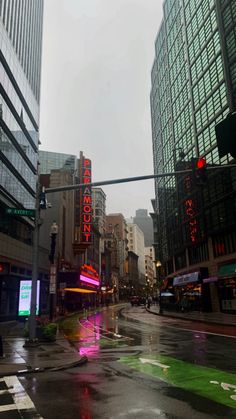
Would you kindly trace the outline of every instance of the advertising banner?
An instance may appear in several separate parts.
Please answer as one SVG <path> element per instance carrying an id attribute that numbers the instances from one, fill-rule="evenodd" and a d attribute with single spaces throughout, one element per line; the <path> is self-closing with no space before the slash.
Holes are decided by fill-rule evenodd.
<path id="1" fill-rule="evenodd" d="M 21 280 L 20 283 L 19 301 L 18 316 L 29 316 L 30 314 L 31 295 L 32 281 L 30 280 Z M 40 314 L 39 313 L 39 305 L 40 285 L 40 281 L 37 281 L 37 289 L 36 310 L 36 315 Z"/>

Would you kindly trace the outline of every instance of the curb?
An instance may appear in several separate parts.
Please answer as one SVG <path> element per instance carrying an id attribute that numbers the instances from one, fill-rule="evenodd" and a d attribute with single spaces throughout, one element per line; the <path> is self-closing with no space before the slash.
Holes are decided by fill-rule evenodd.
<path id="1" fill-rule="evenodd" d="M 5 372 L 0 374 L 0 377 L 9 376 L 18 376 L 33 373 L 37 373 L 49 371 L 54 372 L 68 369 L 73 368 L 77 366 L 82 365 L 88 362 L 88 358 L 85 356 L 83 356 L 79 359 L 71 363 L 63 365 L 60 365 L 56 367 L 37 367 L 29 369 L 22 370 L 18 370 L 13 372 Z"/>
<path id="2" fill-rule="evenodd" d="M 166 314 L 164 312 L 161 314 L 157 312 L 153 311 L 150 310 L 146 308 L 146 312 L 147 311 L 151 314 L 153 314 L 161 317 L 172 318 L 181 320 L 199 322 L 204 323 L 210 325 L 214 324 L 215 325 L 221 326 L 234 327 L 235 329 L 235 325 L 234 324 L 226 323 L 220 323 L 216 321 L 212 321 L 200 319 L 195 318 L 181 317 L 169 314 L 170 313 Z"/>

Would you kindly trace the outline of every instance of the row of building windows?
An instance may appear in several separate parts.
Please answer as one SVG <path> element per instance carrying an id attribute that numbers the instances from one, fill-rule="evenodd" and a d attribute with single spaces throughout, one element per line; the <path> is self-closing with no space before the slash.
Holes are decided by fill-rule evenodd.
<path id="1" fill-rule="evenodd" d="M 204 101 L 205 101 L 207 96 L 213 91 L 215 87 L 219 85 L 220 82 L 224 79 L 224 75 L 222 61 L 221 56 L 218 56 L 204 74 L 198 82 L 193 88 L 193 96 L 194 106 L 196 110 Z"/>
<path id="2" fill-rule="evenodd" d="M 179 12 L 176 16 L 176 17 L 172 26 L 171 26 L 167 40 L 167 47 L 169 51 L 174 43 L 176 44 L 176 37 L 179 36 L 179 30 L 181 33 L 182 29 L 182 24 L 181 13 Z M 180 35 L 181 37 L 181 34 Z"/>
<path id="3" fill-rule="evenodd" d="M 1 114 L 0 116 L 11 132 L 16 141 L 21 147 L 21 148 L 28 158 L 32 165 L 36 168 L 37 164 L 37 155 L 35 151 L 32 147 L 17 121 L 8 107 L 2 96 L 0 94 L 0 104 Z M 1 140 L 3 146 L 5 141 L 5 145 L 4 149 L 5 151 L 9 150 L 9 139 L 7 140 L 5 135 L 5 140 L 3 137 Z M 22 158 L 19 153 L 19 160 L 23 159 Z M 38 137 L 37 133 L 35 137 Z M 31 132 L 31 137 L 33 134 Z"/>
<path id="4" fill-rule="evenodd" d="M 202 50 L 200 55 L 196 58 L 192 64 L 190 69 L 191 75 L 192 84 L 193 84 L 200 78 L 202 74 L 210 63 L 214 60 L 216 56 L 220 53 L 221 49 L 220 43 L 219 34 L 218 32 L 215 32 L 207 44 L 207 47 Z"/>
<path id="5" fill-rule="evenodd" d="M 164 14 L 167 27 L 167 31 L 173 24 L 174 19 L 175 20 L 180 8 L 180 0 L 175 0 L 173 3 L 173 0 L 167 0 L 164 4 Z"/>
<path id="6" fill-rule="evenodd" d="M 201 26 L 205 24 L 204 20 L 208 19 L 208 16 L 210 11 L 209 2 L 203 1 L 202 1 L 197 5 L 199 6 L 195 9 L 195 13 L 194 15 L 190 21 L 187 27 L 187 36 L 188 44 L 190 44 L 195 37 Z M 206 36 L 208 37 L 211 32 L 211 27 L 207 27 L 207 32 L 205 32 Z"/>
<path id="7" fill-rule="evenodd" d="M 188 80 L 186 64 L 185 61 L 181 60 L 183 61 L 180 60 L 181 64 L 179 68 L 182 70 L 172 73 L 172 68 L 170 71 L 170 75 L 171 93 L 172 101 L 173 101 L 177 98 L 186 82 Z M 184 53 L 183 50 L 180 54 L 184 60 Z"/>
<path id="8" fill-rule="evenodd" d="M 42 42 L 42 26 L 43 4 L 43 0 L 37 0 L 37 2 L 30 0 L 15 1 L 1 0 L 0 5 L 0 16 L 19 59 L 36 97 L 36 98 L 39 103 L 40 85 L 41 58 Z"/>
<path id="9" fill-rule="evenodd" d="M 185 13 L 186 23 L 188 24 L 192 18 L 195 14 L 199 7 L 199 0 L 184 0 L 185 9 Z M 201 0 L 201 7 L 204 14 L 202 15 L 204 16 L 209 12 L 214 5 L 214 0 Z"/>
<path id="10" fill-rule="evenodd" d="M 210 13 L 209 17 L 196 35 L 195 37 L 189 45 L 188 47 L 189 59 L 191 64 L 196 58 L 203 48 L 205 46 L 206 46 L 210 39 L 214 33 L 215 30 L 216 32 L 217 26 L 216 15 L 215 10 L 212 10 L 211 15 Z"/>
<path id="11" fill-rule="evenodd" d="M 30 209 L 35 207 L 35 201 L 33 196 L 32 195 L 21 183 L 14 175 L 5 165 L 0 159 L 0 175 L 1 185 L 9 194 L 13 196 L 15 200 L 19 202 L 23 207 L 28 208 Z M 36 176 L 34 176 L 35 185 L 36 183 Z"/>
<path id="12" fill-rule="evenodd" d="M 179 61 L 179 53 L 183 48 L 183 42 L 184 44 L 183 35 L 183 31 L 181 30 L 180 29 L 175 39 L 175 41 L 170 50 L 168 50 L 168 56 L 169 66 L 172 66 L 175 60 L 178 59 Z M 169 34 L 168 35 L 169 37 Z M 182 62 L 181 63 L 182 65 Z"/>
<path id="13" fill-rule="evenodd" d="M 208 99 L 195 114 L 196 127 L 197 131 L 201 130 L 209 121 L 227 105 L 227 103 L 226 88 L 224 83 L 223 82 L 216 91 Z"/>
<path id="14" fill-rule="evenodd" d="M 174 121 L 174 137 L 177 139 L 181 138 L 181 137 L 186 130 L 188 128 L 192 121 L 191 109 L 188 103 L 187 105 L 183 110 L 182 112 L 178 117 L 176 121 Z"/>

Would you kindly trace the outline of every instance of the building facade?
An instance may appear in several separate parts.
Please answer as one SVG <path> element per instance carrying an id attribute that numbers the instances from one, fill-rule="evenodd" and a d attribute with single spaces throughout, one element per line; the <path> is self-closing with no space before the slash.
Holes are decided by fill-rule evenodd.
<path id="1" fill-rule="evenodd" d="M 152 246 L 153 242 L 153 225 L 152 220 L 148 213 L 147 209 L 137 209 L 136 212 L 135 216 L 133 219 L 133 223 L 139 226 L 139 227 L 143 232 L 144 236 L 145 246 Z"/>
<path id="2" fill-rule="evenodd" d="M 145 265 L 145 251 L 144 238 L 144 234 L 142 230 L 140 229 L 138 225 L 132 223 L 128 223 L 127 225 L 128 233 L 128 245 L 129 251 L 131 251 L 138 255 L 138 273 L 137 282 L 140 284 L 145 284 L 145 272 L 146 274 Z"/>
<path id="3" fill-rule="evenodd" d="M 3 267 L 0 276 L 0 319 L 17 318 L 20 282 L 22 279 L 32 280 L 32 239 L 34 224 L 32 218 L 25 216 L 6 214 L 6 208 L 22 208 L 31 209 L 35 208 L 35 197 L 38 162 L 40 81 L 41 75 L 42 34 L 43 12 L 43 0 L 35 2 L 28 1 L 16 2 L 4 0 L 0 2 L 0 220 L 0 262 Z M 47 274 L 45 269 L 46 263 L 46 254 L 43 249 L 39 255 L 39 266 L 40 278 L 45 286 L 41 287 L 42 293 L 46 292 Z M 41 308 L 44 308 L 43 296 L 41 295 Z"/>
<path id="4" fill-rule="evenodd" d="M 229 163 L 233 158 L 229 155 L 219 158 L 215 127 L 231 111 L 235 88 L 235 26 L 236 11 L 234 1 L 206 0 L 201 2 L 193 0 L 166 0 L 163 4 L 163 19 L 155 43 L 155 58 L 152 70 L 151 108 L 154 170 L 154 174 L 190 169 L 192 157 L 204 156 L 210 167 Z M 209 311 L 236 311 L 236 282 L 234 269 L 236 265 L 236 193 L 235 168 L 209 172 L 207 183 L 201 187 L 197 187 L 191 174 L 175 177 L 163 177 L 156 183 L 155 204 L 157 232 L 155 245 L 156 253 L 155 258 L 161 260 L 165 275 L 169 280 L 169 285 L 173 286 L 180 301 L 182 291 L 197 296 L 193 306 Z"/>
<path id="5" fill-rule="evenodd" d="M 102 189 L 103 188 L 92 188 L 92 197 L 93 217 L 94 221 L 98 228 L 101 234 L 104 235 L 106 227 L 106 195 Z"/>

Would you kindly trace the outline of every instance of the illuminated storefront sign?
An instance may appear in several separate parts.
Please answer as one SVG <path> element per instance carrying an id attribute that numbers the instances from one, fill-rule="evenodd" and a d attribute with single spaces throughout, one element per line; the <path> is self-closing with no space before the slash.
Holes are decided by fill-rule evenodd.
<path id="1" fill-rule="evenodd" d="M 99 276 L 96 270 L 90 265 L 85 264 L 81 267 L 80 276 L 80 280 L 82 283 L 86 283 L 92 286 L 96 286 L 98 287 L 100 285 L 100 281 Z"/>
<path id="2" fill-rule="evenodd" d="M 173 286 L 179 286 L 190 283 L 197 282 L 199 279 L 199 272 L 194 272 L 192 273 L 191 273 L 179 276 L 174 278 L 173 281 Z"/>
<path id="3" fill-rule="evenodd" d="M 21 280 L 20 283 L 19 301 L 18 312 L 18 316 L 26 316 L 30 315 L 31 294 L 32 282 L 31 280 Z M 37 316 L 39 313 L 39 305 L 40 285 L 40 281 L 37 281 L 37 290 L 36 311 Z"/>
<path id="4" fill-rule="evenodd" d="M 91 186 L 86 186 L 82 188 L 81 207 L 81 242 L 86 244 L 92 243 L 92 190 Z M 83 157 L 82 160 L 82 183 L 87 184 L 91 183 L 91 160 Z"/>

